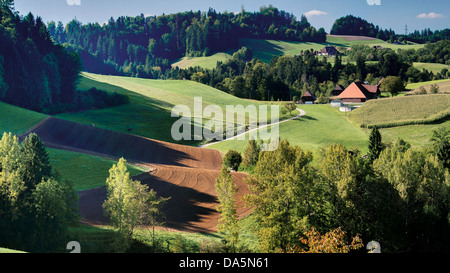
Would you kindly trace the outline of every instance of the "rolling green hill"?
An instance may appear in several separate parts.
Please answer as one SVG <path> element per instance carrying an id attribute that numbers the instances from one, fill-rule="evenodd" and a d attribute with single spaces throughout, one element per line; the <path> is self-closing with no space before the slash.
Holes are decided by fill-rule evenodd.
<path id="1" fill-rule="evenodd" d="M 327 35 L 327 43 L 299 42 L 294 42 L 273 40 L 255 39 L 239 39 L 239 48 L 244 46 L 252 50 L 253 54 L 253 58 L 257 58 L 268 64 L 274 56 L 287 55 L 292 56 L 300 54 L 303 51 L 312 49 L 313 50 L 318 51 L 328 45 L 337 47 L 338 48 L 349 48 L 355 45 L 381 46 L 385 48 L 390 48 L 394 50 L 401 49 L 418 49 L 423 47 L 423 44 L 417 44 L 399 45 L 386 43 L 382 40 L 368 37 L 332 35 Z M 203 68 L 210 69 L 215 68 L 217 61 L 225 61 L 232 56 L 233 52 L 228 52 L 217 53 L 211 56 L 203 57 L 185 57 L 172 64 L 172 67 L 186 68 L 195 66 L 199 66 Z M 441 66 L 432 66 L 433 64 L 426 64 L 417 64 L 418 68 L 426 68 L 429 70 L 436 71 L 437 69 L 442 70 Z M 428 67 L 431 65 L 431 69 Z"/>
<path id="2" fill-rule="evenodd" d="M 88 89 L 93 87 L 110 92 L 115 92 L 129 96 L 130 104 L 98 110 L 89 110 L 73 113 L 58 114 L 57 117 L 89 125 L 94 124 L 98 127 L 115 131 L 134 134 L 158 140 L 188 145 L 198 145 L 203 141 L 174 141 L 171 135 L 172 125 L 180 118 L 171 116 L 171 111 L 175 105 L 186 105 L 191 109 L 194 118 L 194 97 L 201 97 L 204 108 L 210 105 L 218 105 L 222 110 L 225 118 L 226 105 L 240 105 L 244 106 L 255 105 L 258 109 L 259 105 L 268 105 L 265 103 L 241 99 L 211 87 L 193 81 L 173 80 L 154 80 L 125 77 L 106 76 L 87 73 L 83 73 L 78 89 Z M 242 117 L 246 113 L 238 110 L 238 116 Z M 281 119 L 288 117 L 288 113 L 279 117 Z M 206 123 L 209 119 L 205 118 L 202 122 Z M 217 118 L 213 116 L 210 120 Z"/>

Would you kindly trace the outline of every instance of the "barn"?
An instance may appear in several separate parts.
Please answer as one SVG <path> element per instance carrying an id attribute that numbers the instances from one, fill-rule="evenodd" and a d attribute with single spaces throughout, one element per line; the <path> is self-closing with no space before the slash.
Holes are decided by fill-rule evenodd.
<path id="1" fill-rule="evenodd" d="M 302 96 L 302 98 L 301 99 L 304 104 L 312 104 L 318 99 L 315 96 L 308 91 Z"/>
<path id="2" fill-rule="evenodd" d="M 361 82 L 354 82 L 340 94 L 337 98 L 342 100 L 345 103 L 362 103 L 372 99 L 377 99 L 380 94 L 380 90 L 378 85 L 374 86 L 372 85 L 368 85 Z"/>
<path id="3" fill-rule="evenodd" d="M 343 86 L 338 84 L 331 92 L 331 96 L 338 96 L 346 89 Z"/>
<path id="4" fill-rule="evenodd" d="M 319 55 L 326 56 L 335 56 L 339 53 L 335 47 L 331 46 L 327 46 L 325 47 L 318 52 Z"/>

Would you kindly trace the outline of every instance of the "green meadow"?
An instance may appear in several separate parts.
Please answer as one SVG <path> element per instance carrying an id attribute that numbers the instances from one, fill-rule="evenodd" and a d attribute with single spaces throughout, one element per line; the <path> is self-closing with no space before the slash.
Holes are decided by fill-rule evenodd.
<path id="1" fill-rule="evenodd" d="M 172 67 L 178 67 L 181 69 L 186 69 L 186 68 L 199 66 L 206 69 L 212 69 L 216 67 L 218 61 L 223 62 L 224 62 L 231 58 L 234 52 L 220 52 L 210 56 L 200 57 L 184 57 L 172 64 Z"/>
<path id="2" fill-rule="evenodd" d="M 414 62 L 413 65 L 416 68 L 420 70 L 427 69 L 425 70 L 433 72 L 433 74 L 435 74 L 439 73 L 444 69 L 450 70 L 450 66 L 448 65 L 437 63 L 428 63 Z"/>
<path id="3" fill-rule="evenodd" d="M 111 159 L 107 159 L 90 155 L 68 151 L 46 148 L 49 154 L 50 162 L 56 175 L 61 177 L 62 179 L 71 183 L 76 191 L 80 191 L 100 187 L 106 185 L 106 180 L 109 176 L 109 171 L 114 164 L 118 163 Z M 128 165 L 128 171 L 130 172 L 130 176 L 136 176 L 146 171 L 146 169 L 138 166 Z"/>
<path id="4" fill-rule="evenodd" d="M 252 50 L 253 54 L 253 58 L 258 58 L 264 62 L 269 63 L 274 56 L 288 55 L 292 56 L 299 55 L 303 51 L 309 50 L 311 49 L 315 50 L 319 50 L 323 48 L 326 44 L 313 43 L 309 42 L 293 42 L 272 40 L 252 39 L 240 39 L 240 47 L 244 46 Z"/>
<path id="5" fill-rule="evenodd" d="M 299 105 L 300 108 L 306 112 L 306 116 L 300 118 L 295 120 L 280 124 L 279 129 L 280 138 L 288 140 L 292 145 L 299 145 L 302 149 L 311 151 L 316 154 L 318 149 L 334 143 L 340 143 L 349 149 L 356 148 L 363 152 L 367 152 L 368 136 L 362 129 L 358 128 L 348 121 L 345 113 L 340 112 L 338 108 L 331 108 L 330 105 Z M 215 144 L 209 147 L 209 148 L 218 150 L 225 153 L 229 150 L 236 150 L 243 153 L 248 143 L 248 136 L 246 140 L 231 140 Z"/>
<path id="6" fill-rule="evenodd" d="M 441 80 L 437 80 L 425 82 L 415 83 L 408 84 L 406 87 L 406 89 L 411 90 L 416 89 L 422 86 L 423 86 L 428 92 L 431 85 L 435 84 L 439 86 L 439 92 L 442 93 L 450 93 L 450 79 L 445 79 Z"/>
<path id="7" fill-rule="evenodd" d="M 202 111 L 209 105 L 218 105 L 223 113 L 223 118 L 214 114 L 210 116 L 204 115 L 202 127 L 209 121 L 216 121 L 223 122 L 226 117 L 226 109 L 228 105 L 235 106 L 240 105 L 244 107 L 255 106 L 257 110 L 263 105 L 268 105 L 268 103 L 240 99 L 229 94 L 196 82 L 184 80 L 154 80 L 124 77 L 106 76 L 87 73 L 83 73 L 78 88 L 82 90 L 89 89 L 93 87 L 110 92 L 115 92 L 126 95 L 130 98 L 130 104 L 105 109 L 91 110 L 62 114 L 57 117 L 88 125 L 93 124 L 97 127 L 125 133 L 130 133 L 162 141 L 175 142 L 171 134 L 172 126 L 181 117 L 171 117 L 172 109 L 178 105 L 187 106 L 190 110 L 191 118 L 198 117 L 195 112 L 195 97 L 202 98 Z M 248 115 L 245 110 L 240 110 L 236 114 L 237 118 L 244 118 L 248 125 Z M 180 141 L 176 143 L 187 145 L 200 145 L 202 141 L 193 141 Z M 276 113 L 280 120 L 290 117 L 289 114 Z M 271 119 L 270 109 L 267 118 L 262 117 L 263 121 Z M 293 114 L 298 113 L 294 110 Z"/>
<path id="8" fill-rule="evenodd" d="M 15 106 L 0 102 L 0 133 L 6 132 L 8 133 L 10 132 L 15 135 L 25 134 L 32 126 L 41 121 L 47 117 L 47 115 L 32 111 L 28 110 Z"/>

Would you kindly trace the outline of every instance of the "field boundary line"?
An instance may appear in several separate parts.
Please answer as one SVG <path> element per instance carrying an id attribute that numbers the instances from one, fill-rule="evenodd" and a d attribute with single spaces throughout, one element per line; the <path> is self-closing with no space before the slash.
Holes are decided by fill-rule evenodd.
<path id="1" fill-rule="evenodd" d="M 295 108 L 300 112 L 300 114 L 294 117 L 284 120 L 278 122 L 265 125 L 245 132 L 237 135 L 230 138 L 225 139 L 220 141 L 210 143 L 199 146 L 200 148 L 204 148 L 227 141 L 229 141 L 237 138 L 241 136 L 245 135 L 254 131 L 257 131 L 261 129 L 275 125 L 280 124 L 297 119 L 306 115 L 306 112 L 303 110 L 299 108 Z"/>

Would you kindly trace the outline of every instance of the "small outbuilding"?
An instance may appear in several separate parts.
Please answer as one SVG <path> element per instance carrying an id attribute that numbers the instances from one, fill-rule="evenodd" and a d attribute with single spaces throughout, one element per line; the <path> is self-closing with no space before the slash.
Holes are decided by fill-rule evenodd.
<path id="1" fill-rule="evenodd" d="M 343 106 L 343 102 L 340 100 L 334 100 L 332 101 L 331 102 L 331 107 L 339 107 Z"/>
<path id="2" fill-rule="evenodd" d="M 318 54 L 324 56 L 335 56 L 339 53 L 335 47 L 331 46 L 328 46 L 324 47 L 324 48 L 320 50 Z"/>
<path id="3" fill-rule="evenodd" d="M 308 91 L 302 96 L 301 101 L 305 104 L 314 104 L 314 103 L 317 99 L 313 94 Z"/>
<path id="4" fill-rule="evenodd" d="M 331 92 L 331 96 L 338 96 L 346 89 L 343 86 L 338 84 Z"/>

